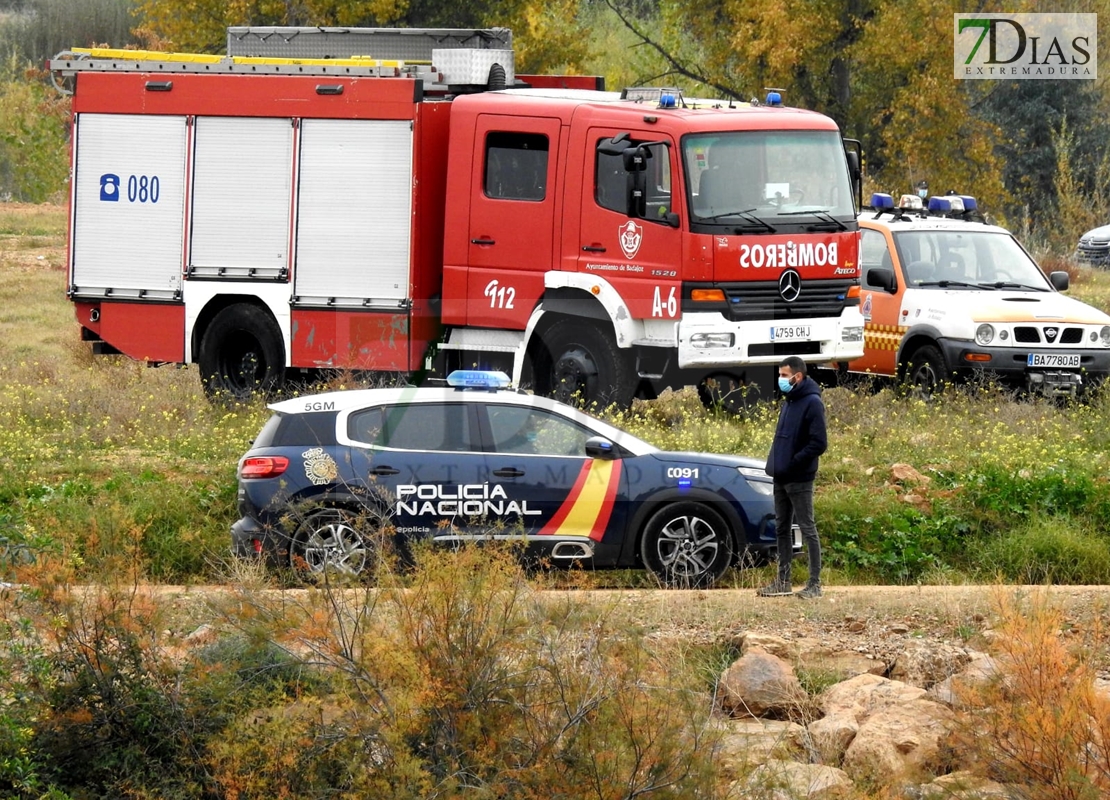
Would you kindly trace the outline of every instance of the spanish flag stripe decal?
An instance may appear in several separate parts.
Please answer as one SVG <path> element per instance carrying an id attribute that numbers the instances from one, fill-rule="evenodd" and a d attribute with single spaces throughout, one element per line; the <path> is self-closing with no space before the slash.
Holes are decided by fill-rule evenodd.
<path id="1" fill-rule="evenodd" d="M 540 532 L 541 535 L 579 535 L 588 534 L 593 540 L 600 540 L 603 535 L 614 505 L 613 501 L 618 487 L 621 468 L 620 461 L 591 460 L 585 464 L 567 499 L 553 517 Z"/>

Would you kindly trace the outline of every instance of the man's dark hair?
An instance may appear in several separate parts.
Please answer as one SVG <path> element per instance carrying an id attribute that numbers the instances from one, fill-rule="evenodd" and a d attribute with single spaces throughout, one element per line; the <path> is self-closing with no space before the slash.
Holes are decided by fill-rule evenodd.
<path id="1" fill-rule="evenodd" d="M 790 356 L 783 359 L 778 366 L 783 367 L 789 367 L 793 372 L 805 375 L 807 372 L 806 364 L 802 358 L 795 356 Z"/>

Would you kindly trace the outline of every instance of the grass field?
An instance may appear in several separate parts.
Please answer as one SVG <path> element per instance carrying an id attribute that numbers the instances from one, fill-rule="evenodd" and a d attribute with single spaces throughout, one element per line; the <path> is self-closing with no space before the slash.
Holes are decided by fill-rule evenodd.
<path id="1" fill-rule="evenodd" d="M 65 291 L 65 209 L 0 203 L 0 534 L 16 547 L 64 555 L 85 578 L 137 562 L 147 579 L 172 582 L 219 580 L 224 573 L 229 527 L 235 516 L 235 464 L 268 414 L 261 403 L 230 409 L 210 406 L 203 398 L 195 368 L 145 367 L 121 357 L 94 358 L 80 338 Z M 1017 582 L 1110 583 L 1110 400 L 1105 396 L 1076 407 L 1015 400 L 988 386 L 962 390 L 932 404 L 900 398 L 888 388 L 829 389 L 830 451 L 822 460 L 817 505 L 831 581 L 905 583 L 991 580 L 998 576 Z M 709 413 L 688 389 L 633 408 L 615 420 L 663 448 L 764 456 L 769 445 L 776 412 L 769 404 L 743 420 Z M 1074 296 L 1110 308 L 1110 275 L 1072 267 Z M 642 585 L 643 575 L 618 573 L 590 578 L 600 585 Z M 925 477 L 921 483 L 894 480 L 890 467 L 907 462 Z M 757 571 L 731 573 L 725 583 L 746 586 L 764 577 Z"/>

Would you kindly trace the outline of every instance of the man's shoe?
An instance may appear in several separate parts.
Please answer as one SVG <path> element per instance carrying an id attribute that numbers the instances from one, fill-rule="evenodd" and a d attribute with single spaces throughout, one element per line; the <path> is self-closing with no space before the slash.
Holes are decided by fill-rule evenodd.
<path id="1" fill-rule="evenodd" d="M 775 581 L 757 590 L 757 595 L 763 597 L 771 597 L 788 596 L 793 594 L 792 587 L 787 583 L 779 581 Z"/>
<path id="2" fill-rule="evenodd" d="M 802 599 L 814 599 L 822 597 L 822 589 L 820 583 L 816 583 L 810 582 L 803 589 L 796 593 L 796 596 Z"/>

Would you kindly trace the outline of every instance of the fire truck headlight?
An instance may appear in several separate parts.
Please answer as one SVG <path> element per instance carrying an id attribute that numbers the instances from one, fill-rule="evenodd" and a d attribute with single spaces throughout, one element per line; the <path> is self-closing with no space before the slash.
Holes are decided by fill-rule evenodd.
<path id="1" fill-rule="evenodd" d="M 845 327 L 842 331 L 842 341 L 847 342 L 856 342 L 863 341 L 864 335 L 864 328 L 861 326 L 857 326 L 853 327 Z"/>
<path id="2" fill-rule="evenodd" d="M 1110 326 L 1103 326 L 1100 331 L 1099 335 L 1103 346 L 1110 347 Z"/>
<path id="3" fill-rule="evenodd" d="M 993 326 L 984 322 L 977 328 L 975 338 L 976 342 L 981 345 L 988 345 L 993 340 L 995 333 Z"/>
<path id="4" fill-rule="evenodd" d="M 722 348 L 731 348 L 734 344 L 734 335 L 731 333 L 696 333 L 691 336 L 690 342 L 693 347 L 699 349 Z"/>

